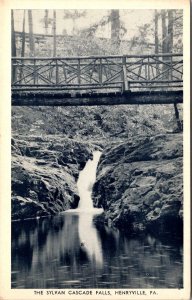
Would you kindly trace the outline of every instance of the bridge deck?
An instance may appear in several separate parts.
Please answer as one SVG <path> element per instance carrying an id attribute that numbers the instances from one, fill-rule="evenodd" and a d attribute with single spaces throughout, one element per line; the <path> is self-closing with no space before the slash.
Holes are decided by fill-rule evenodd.
<path id="1" fill-rule="evenodd" d="M 135 104 L 157 104 L 180 103 L 183 101 L 182 93 L 183 81 L 183 63 L 182 54 L 172 54 L 151 55 L 138 55 L 86 57 L 48 58 L 17 58 L 19 57 L 12 58 L 12 105 L 102 105 Z"/>
<path id="2" fill-rule="evenodd" d="M 84 106 L 107 105 L 137 104 L 143 105 L 146 104 L 164 104 L 183 103 L 183 90 L 178 91 L 167 91 L 161 92 L 157 91 L 147 92 L 137 92 L 111 93 L 93 94 L 87 93 L 74 95 L 65 93 L 52 93 L 42 92 L 37 94 L 32 92 L 24 93 L 13 93 L 12 98 L 12 105 L 19 106 Z"/>

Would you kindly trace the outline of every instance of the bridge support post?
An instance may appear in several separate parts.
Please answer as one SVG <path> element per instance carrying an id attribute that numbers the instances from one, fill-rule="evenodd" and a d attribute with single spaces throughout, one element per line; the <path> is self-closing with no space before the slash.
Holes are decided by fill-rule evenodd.
<path id="1" fill-rule="evenodd" d="M 177 107 L 177 103 L 175 101 L 174 105 L 175 115 L 177 123 L 177 126 L 180 133 L 182 130 L 182 124 L 179 117 L 179 111 Z"/>
<path id="2" fill-rule="evenodd" d="M 123 92 L 126 92 L 130 90 L 130 85 L 127 79 L 127 75 L 126 62 L 126 56 L 124 56 L 122 57 L 123 71 L 123 83 L 124 81 L 123 88 Z"/>
<path id="3" fill-rule="evenodd" d="M 36 83 L 36 75 L 37 77 L 36 72 L 36 60 L 34 59 L 33 63 L 33 67 L 34 71 L 33 69 L 34 75 L 34 79 L 33 77 L 34 86 Z"/>
<path id="4" fill-rule="evenodd" d="M 58 66 L 58 62 L 56 59 L 56 65 L 55 63 L 56 71 L 56 86 L 59 82 L 59 77 Z"/>

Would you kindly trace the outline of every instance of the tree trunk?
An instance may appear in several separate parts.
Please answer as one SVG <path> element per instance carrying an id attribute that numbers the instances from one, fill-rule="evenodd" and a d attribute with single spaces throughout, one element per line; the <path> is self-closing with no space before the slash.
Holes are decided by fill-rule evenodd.
<path id="1" fill-rule="evenodd" d="M 155 54 L 158 54 L 159 53 L 159 49 L 158 44 L 159 44 L 158 31 L 158 13 L 156 9 L 155 11 Z"/>
<path id="2" fill-rule="evenodd" d="M 115 51 L 117 55 L 119 53 L 120 37 L 120 21 L 119 10 L 111 10 L 111 39 L 113 44 L 115 45 L 116 49 Z"/>
<path id="3" fill-rule="evenodd" d="M 21 57 L 24 57 L 25 55 L 25 11 L 24 9 L 23 18 L 23 23 L 22 36 L 22 40 L 21 53 Z M 23 65 L 22 67 L 21 65 L 20 70 L 19 78 L 21 82 L 19 83 L 22 83 Z"/>
<path id="4" fill-rule="evenodd" d="M 12 36 L 11 35 L 12 39 L 12 57 L 16 57 L 16 41 L 15 37 L 14 22 L 14 13 L 12 9 L 11 11 L 11 22 Z"/>
<path id="5" fill-rule="evenodd" d="M 173 51 L 173 10 L 168 10 L 168 32 L 167 47 L 167 51 L 168 53 L 172 53 Z M 169 72 L 169 78 L 171 81 L 172 77 L 172 68 Z M 172 64 L 172 57 L 169 57 L 169 63 Z"/>
<path id="6" fill-rule="evenodd" d="M 45 13 L 44 21 L 45 25 L 45 35 L 49 34 L 48 33 L 48 11 L 46 8 Z"/>
<path id="7" fill-rule="evenodd" d="M 168 10 L 168 52 L 171 53 L 172 53 L 173 47 L 173 10 Z"/>
<path id="8" fill-rule="evenodd" d="M 162 53 L 167 53 L 167 34 L 166 17 L 166 10 L 162 9 L 164 10 L 161 10 L 162 29 Z M 167 68 L 167 67 L 164 63 L 162 66 L 162 74 L 163 72 L 162 79 L 164 80 L 168 79 L 169 73 L 167 70 L 166 72 Z M 167 57 L 162 57 L 162 61 L 167 61 Z"/>
<path id="9" fill-rule="evenodd" d="M 28 15 L 29 31 L 29 42 L 30 52 L 30 56 L 35 56 L 35 46 L 33 32 L 33 23 L 32 14 L 32 10 L 28 10 Z"/>
<path id="10" fill-rule="evenodd" d="M 54 9 L 53 14 L 53 57 L 56 57 L 56 12 Z"/>
<path id="11" fill-rule="evenodd" d="M 167 35 L 166 20 L 166 10 L 161 10 L 162 27 L 162 53 L 166 53 L 167 51 Z"/>
<path id="12" fill-rule="evenodd" d="M 15 37 L 14 22 L 14 13 L 12 9 L 11 12 L 11 40 L 12 46 L 11 44 L 12 57 L 16 57 L 16 41 Z M 16 78 L 15 79 L 16 73 L 16 67 L 14 66 L 12 66 L 12 82 L 14 82 Z"/>
<path id="13" fill-rule="evenodd" d="M 21 53 L 21 57 L 24 57 L 25 53 L 25 11 L 24 9 L 23 20 L 23 24 L 22 39 L 22 46 Z"/>

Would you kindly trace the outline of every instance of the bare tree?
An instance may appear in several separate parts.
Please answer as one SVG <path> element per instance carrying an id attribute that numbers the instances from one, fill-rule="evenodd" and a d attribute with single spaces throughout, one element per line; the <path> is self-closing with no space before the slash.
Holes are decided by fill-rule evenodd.
<path id="1" fill-rule="evenodd" d="M 111 10 L 111 39 L 116 45 L 118 48 L 120 41 L 120 19 L 119 10 Z"/>
<path id="2" fill-rule="evenodd" d="M 45 10 L 45 14 L 44 16 L 40 21 L 40 23 L 44 24 L 45 31 L 45 35 L 49 34 L 48 33 L 49 24 L 50 25 L 54 24 L 53 23 L 53 18 L 49 18 L 49 10 Z"/>
<path id="3" fill-rule="evenodd" d="M 48 33 L 48 24 L 49 26 L 48 19 L 48 11 L 46 8 L 45 13 L 44 19 L 45 31 L 45 35 L 49 34 Z"/>
<path id="4" fill-rule="evenodd" d="M 164 10 L 161 10 L 161 14 L 162 26 L 162 53 L 166 53 L 167 51 L 167 34 L 166 19 L 166 10 L 162 9 Z"/>
<path id="5" fill-rule="evenodd" d="M 28 15 L 29 31 L 29 40 L 30 54 L 31 56 L 35 56 L 35 45 L 34 41 L 33 28 L 32 10 L 28 10 Z"/>
<path id="6" fill-rule="evenodd" d="M 24 57 L 25 53 L 25 11 L 24 9 L 23 16 L 23 21 L 22 36 L 22 46 L 21 53 L 21 57 Z"/>
<path id="7" fill-rule="evenodd" d="M 170 54 L 173 50 L 173 10 L 168 10 L 168 45 L 167 49 L 168 47 L 168 51 Z"/>
<path id="8" fill-rule="evenodd" d="M 56 10 L 54 10 L 53 13 L 53 55 L 55 58 L 56 54 Z"/>
<path id="9" fill-rule="evenodd" d="M 11 32 L 12 48 L 12 57 L 15 57 L 16 55 L 16 41 L 15 36 L 14 21 L 14 13 L 12 9 L 11 12 Z"/>
<path id="10" fill-rule="evenodd" d="M 155 25 L 155 53 L 158 54 L 159 52 L 159 43 L 158 28 L 158 23 L 159 15 L 156 9 L 155 12 L 155 19 L 154 17 Z"/>
<path id="11" fill-rule="evenodd" d="M 22 36 L 22 40 L 21 53 L 21 57 L 24 57 L 25 55 L 25 9 L 23 12 L 23 21 Z M 23 67 L 22 65 L 20 68 L 19 77 L 19 78 L 22 82 Z"/>

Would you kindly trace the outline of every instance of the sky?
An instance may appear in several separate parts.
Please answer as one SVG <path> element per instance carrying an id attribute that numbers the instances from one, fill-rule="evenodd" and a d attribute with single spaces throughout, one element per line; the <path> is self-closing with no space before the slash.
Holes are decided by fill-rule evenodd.
<path id="1" fill-rule="evenodd" d="M 137 28 L 142 25 L 146 23 L 150 23 L 152 21 L 154 14 L 154 10 L 142 10 L 136 9 L 138 10 L 120 10 L 120 17 L 124 24 L 127 30 L 127 32 L 124 37 L 124 39 L 129 39 L 133 37 L 137 32 Z M 79 18 L 76 22 L 76 28 L 81 29 L 87 27 L 97 22 L 104 16 L 108 14 L 109 10 L 97 10 L 91 9 L 93 10 L 86 10 L 87 13 L 85 17 Z M 65 29 L 69 35 L 72 34 L 73 25 L 73 21 L 70 19 L 67 20 L 63 18 L 64 12 L 63 10 L 56 10 L 57 21 L 56 26 L 56 30 L 57 34 L 62 34 L 63 30 Z M 44 10 L 32 10 L 33 18 L 33 27 L 34 33 L 39 33 L 43 34 L 45 31 L 44 24 L 39 21 L 46 15 Z M 23 10 L 14 10 L 14 14 L 15 28 L 16 31 L 22 31 Z M 109 24 L 97 31 L 97 37 L 110 37 L 110 24 Z M 26 27 L 25 31 L 28 32 L 28 22 L 27 11 L 26 13 Z M 53 16 L 53 10 L 49 10 L 49 17 L 52 18 Z M 48 32 L 48 33 L 52 34 L 51 27 Z"/>

